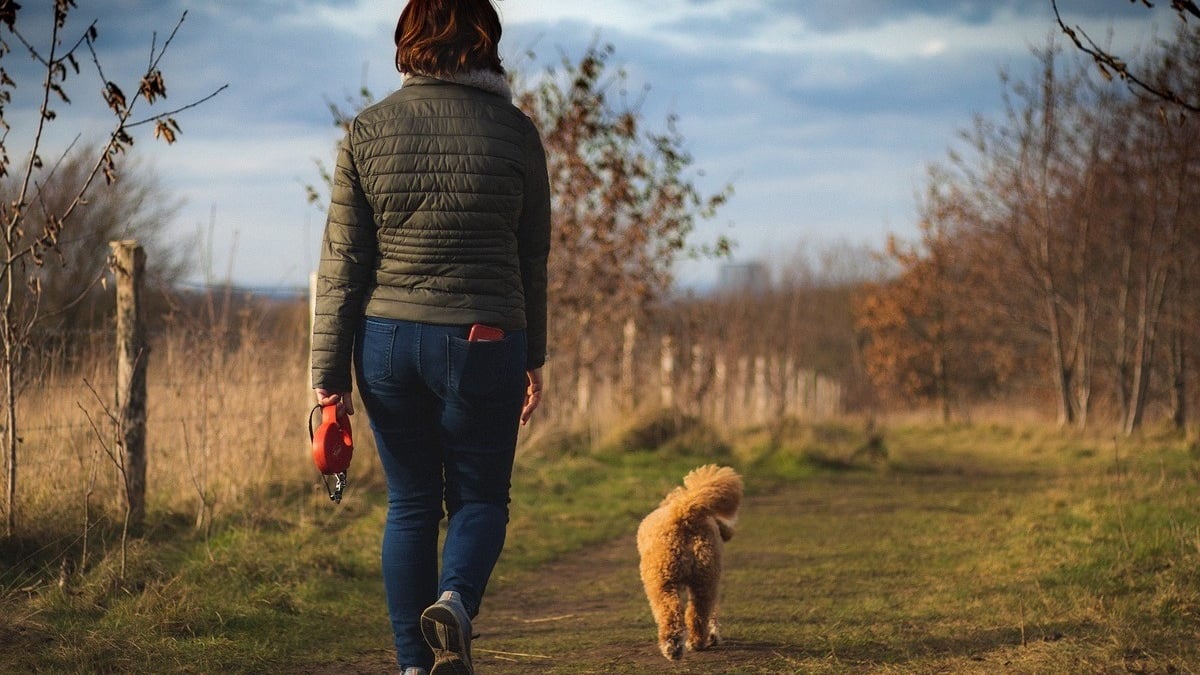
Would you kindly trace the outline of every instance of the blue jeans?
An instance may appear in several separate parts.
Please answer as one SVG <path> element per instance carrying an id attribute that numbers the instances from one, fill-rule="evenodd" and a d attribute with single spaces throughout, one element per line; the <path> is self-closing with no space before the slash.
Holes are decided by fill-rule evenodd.
<path id="1" fill-rule="evenodd" d="M 388 484 L 388 509 L 382 544 L 382 566 L 387 602 L 400 666 L 431 667 L 433 655 L 419 632 L 419 614 L 445 591 L 457 591 L 472 618 L 477 614 L 488 579 L 503 547 L 507 523 L 511 475 L 525 386 L 526 340 L 524 331 L 509 332 L 500 342 L 467 342 L 467 326 L 445 326 L 367 317 L 356 342 L 356 375 Z M 448 520 L 439 579 L 437 553 L 443 503 Z"/>

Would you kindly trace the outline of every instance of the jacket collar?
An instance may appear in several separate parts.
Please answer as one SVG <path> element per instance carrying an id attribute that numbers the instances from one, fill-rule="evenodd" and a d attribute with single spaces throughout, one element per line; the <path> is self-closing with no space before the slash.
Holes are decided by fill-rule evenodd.
<path id="1" fill-rule="evenodd" d="M 485 70 L 471 70 L 444 77 L 436 77 L 419 72 L 407 73 L 403 74 L 403 87 L 412 84 L 421 84 L 421 79 L 425 79 L 470 86 L 502 97 L 511 101 L 512 97 L 511 89 L 504 74 Z"/>

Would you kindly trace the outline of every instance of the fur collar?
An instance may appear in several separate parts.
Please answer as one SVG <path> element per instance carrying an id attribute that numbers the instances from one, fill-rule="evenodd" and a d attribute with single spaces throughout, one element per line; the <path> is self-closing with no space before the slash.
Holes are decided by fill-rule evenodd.
<path id="1" fill-rule="evenodd" d="M 403 75 L 404 84 L 407 84 L 410 78 L 420 76 L 477 88 L 502 97 L 508 100 L 512 100 L 512 92 L 505 75 L 488 70 L 471 70 L 461 72 L 445 77 L 437 77 L 419 72 L 407 73 Z"/>

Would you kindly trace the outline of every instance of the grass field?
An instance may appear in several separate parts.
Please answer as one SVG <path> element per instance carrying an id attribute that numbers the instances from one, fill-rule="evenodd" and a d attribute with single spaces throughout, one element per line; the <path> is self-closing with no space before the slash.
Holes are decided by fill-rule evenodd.
<path id="1" fill-rule="evenodd" d="M 476 659 L 480 673 L 1093 673 L 1184 673 L 1200 671 L 1200 453 L 1184 439 L 1168 435 L 1136 439 L 988 425 L 887 427 L 873 445 L 858 425 L 846 423 L 747 432 L 725 442 L 698 428 L 643 448 L 635 432 L 590 449 L 566 437 L 526 445 L 519 460 L 509 541 L 477 624 Z M 111 526 L 86 570 L 60 569 L 62 541 L 51 539 L 10 542 L 0 563 L 0 672 L 391 673 L 390 633 L 382 605 L 377 555 L 384 500 L 376 481 L 366 477 L 336 508 L 311 485 L 258 487 L 205 533 L 188 514 L 154 511 L 146 534 L 132 543 L 122 579 Z M 632 535 L 638 521 L 690 467 L 713 460 L 733 465 L 746 476 L 748 493 L 737 535 L 728 546 L 722 612 L 725 644 L 672 665 L 657 653 L 651 617 L 638 581 Z"/>

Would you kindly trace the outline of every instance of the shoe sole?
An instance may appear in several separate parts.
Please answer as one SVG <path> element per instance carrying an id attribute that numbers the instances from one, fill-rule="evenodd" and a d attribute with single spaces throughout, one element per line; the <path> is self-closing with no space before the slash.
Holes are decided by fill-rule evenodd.
<path id="1" fill-rule="evenodd" d="M 422 614 L 420 623 L 423 636 L 435 653 L 435 663 L 429 675 L 475 675 L 468 655 L 467 639 L 464 639 L 462 627 L 453 611 L 444 607 L 435 605 L 426 609 Z"/>

